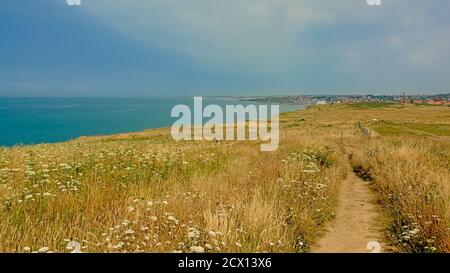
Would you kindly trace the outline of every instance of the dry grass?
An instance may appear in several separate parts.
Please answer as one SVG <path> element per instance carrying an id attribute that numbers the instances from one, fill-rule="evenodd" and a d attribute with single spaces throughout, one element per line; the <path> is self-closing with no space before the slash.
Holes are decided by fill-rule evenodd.
<path id="1" fill-rule="evenodd" d="M 285 142 L 279 151 L 272 153 L 260 153 L 258 143 L 172 142 L 162 130 L 161 135 L 151 132 L 147 135 L 84 139 L 66 143 L 13 148 L 1 150 L 0 183 L 1 187 L 0 252 L 47 251 L 64 252 L 73 251 L 74 245 L 81 244 L 77 250 L 95 252 L 280 252 L 305 252 L 321 230 L 320 226 L 331 217 L 337 186 L 343 175 L 341 154 L 330 147 L 322 146 L 318 140 L 312 141 L 308 139 Z"/>
<path id="2" fill-rule="evenodd" d="M 433 152 L 433 144 L 431 140 L 418 142 L 409 140 L 396 142 L 374 141 L 365 145 L 361 152 L 353 156 L 353 164 L 366 171 L 365 177 L 372 180 L 374 187 L 379 194 L 382 204 L 391 214 L 391 222 L 389 228 L 391 238 L 403 251 L 422 252 L 432 252 L 436 251 L 445 252 L 450 252 L 450 171 L 440 159 Z"/>
<path id="3" fill-rule="evenodd" d="M 259 152 L 259 142 L 172 142 L 168 129 L 152 130 L 134 134 L 83 138 L 65 143 L 0 149 L 0 252 L 67 251 L 99 252 L 305 252 L 323 231 L 323 224 L 332 217 L 336 201 L 337 188 L 347 169 L 347 150 L 353 151 L 352 163 L 366 170 L 385 208 L 392 216 L 388 229 L 394 242 L 401 246 L 403 251 L 449 251 L 449 192 L 450 140 L 448 135 L 433 134 L 432 123 L 450 124 L 450 114 L 447 107 L 426 107 L 386 105 L 379 107 L 351 107 L 343 105 L 314 107 L 304 111 L 282 114 L 281 145 L 278 151 L 271 153 Z M 405 124 L 418 123 L 427 130 L 427 134 L 413 135 L 403 132 L 401 136 L 377 134 L 370 140 L 363 139 L 354 125 L 360 121 L 377 131 L 382 121 Z"/>
<path id="4" fill-rule="evenodd" d="M 362 105 L 340 105 L 316 107 L 302 113 L 290 114 L 285 121 L 289 123 L 301 114 L 303 127 L 327 130 L 332 137 L 328 141 L 336 141 L 339 130 L 343 136 L 343 144 L 351 153 L 351 163 L 360 176 L 371 181 L 374 189 L 378 194 L 382 207 L 390 216 L 386 229 L 388 237 L 403 252 L 450 252 L 450 135 L 448 131 L 450 124 L 450 111 L 448 107 L 385 104 L 379 105 L 360 104 Z M 360 122 L 373 130 L 371 139 L 364 138 L 355 125 Z M 316 130 L 309 129 L 312 135 Z"/>

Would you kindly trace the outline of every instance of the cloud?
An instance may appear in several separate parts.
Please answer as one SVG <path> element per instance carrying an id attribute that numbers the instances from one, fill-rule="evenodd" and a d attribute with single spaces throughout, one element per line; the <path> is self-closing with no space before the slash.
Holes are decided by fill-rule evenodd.
<path id="1" fill-rule="evenodd" d="M 327 0 L 192 0 L 186 1 L 178 0 L 137 0 L 133 1 L 111 0 L 84 0 L 83 10 L 115 31 L 146 46 L 157 47 L 175 52 L 208 70 L 231 75 L 244 75 L 250 78 L 270 79 L 274 87 L 295 87 L 325 89 L 391 88 L 431 86 L 438 81 L 440 88 L 450 85 L 449 80 L 443 80 L 445 73 L 450 73 L 449 65 L 450 55 L 449 44 L 450 22 L 449 18 L 450 0 L 423 1 L 419 0 L 383 0 L 382 7 L 369 7 L 365 0 L 347 0 L 343 1 Z M 421 83 L 409 80 L 424 78 Z M 379 82 L 383 78 L 388 85 Z"/>
<path id="2" fill-rule="evenodd" d="M 212 1 L 208 0 L 175 1 L 163 0 L 125 2 L 120 0 L 97 0 L 88 3 L 91 12 L 105 20 L 119 30 L 128 32 L 135 38 L 165 47 L 169 47 L 194 54 L 229 52 L 233 53 L 237 50 L 243 50 L 249 53 L 260 50 L 264 52 L 276 51 L 287 46 L 288 51 L 294 48 L 294 38 L 307 28 L 320 25 L 340 24 L 341 20 L 353 24 L 364 24 L 368 26 L 369 33 L 371 24 L 398 28 L 402 27 L 409 28 L 417 27 L 421 29 L 430 24 L 429 20 L 433 15 L 429 12 L 435 10 L 437 5 L 426 5 L 416 0 L 384 0 L 384 7 L 368 7 L 364 0 L 333 1 L 321 0 L 284 0 L 280 1 L 266 0 L 251 1 L 243 0 Z M 448 1 L 440 0 L 434 1 L 438 6 L 449 7 Z M 353 27 L 350 25 L 341 27 Z"/>
<path id="3" fill-rule="evenodd" d="M 333 19 L 330 12 L 315 5 L 306 5 L 306 1 L 273 1 L 269 0 L 253 1 L 241 1 L 237 0 L 215 1 L 133 1 L 134 4 L 117 1 L 94 1 L 90 4 L 92 12 L 120 31 L 126 32 L 134 38 L 150 44 L 178 51 L 190 56 L 196 60 L 214 68 L 221 67 L 238 68 L 261 72 L 271 72 L 301 61 L 304 51 L 298 41 L 298 35 L 310 26 L 325 23 L 330 23 Z"/>

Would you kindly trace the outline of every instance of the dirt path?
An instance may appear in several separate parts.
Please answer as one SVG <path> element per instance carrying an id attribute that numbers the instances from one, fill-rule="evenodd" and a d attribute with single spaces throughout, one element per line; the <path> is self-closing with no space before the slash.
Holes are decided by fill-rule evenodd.
<path id="1" fill-rule="evenodd" d="M 338 205 L 336 213 L 336 218 L 330 222 L 325 236 L 317 242 L 316 246 L 312 248 L 312 252 L 328 252 L 349 253 L 385 252 L 389 249 L 383 244 L 383 237 L 382 225 L 379 223 L 381 218 L 378 206 L 375 202 L 375 195 L 369 187 L 369 184 L 358 177 L 351 171 L 349 171 L 347 179 L 343 181 L 338 198 Z"/>

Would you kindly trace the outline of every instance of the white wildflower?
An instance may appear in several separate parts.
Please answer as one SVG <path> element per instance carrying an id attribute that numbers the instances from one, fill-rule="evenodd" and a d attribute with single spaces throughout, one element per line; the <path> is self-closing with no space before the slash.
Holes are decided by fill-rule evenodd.
<path id="1" fill-rule="evenodd" d="M 66 249 L 71 250 L 70 254 L 71 253 L 82 253 L 81 250 L 81 244 L 79 242 L 75 241 L 69 241 L 66 247 Z"/>
<path id="2" fill-rule="evenodd" d="M 45 253 L 49 251 L 49 248 L 47 247 L 42 247 L 37 251 L 40 253 Z"/>
<path id="3" fill-rule="evenodd" d="M 173 216 L 170 215 L 166 218 L 170 221 L 174 221 L 175 222 L 178 220 Z"/>
<path id="4" fill-rule="evenodd" d="M 135 233 L 134 232 L 132 229 L 127 229 L 129 230 L 125 231 L 125 235 L 126 234 L 130 235 Z"/>
<path id="5" fill-rule="evenodd" d="M 188 237 L 190 240 L 194 240 L 199 238 L 200 236 L 200 231 L 198 229 L 194 228 L 189 228 L 188 233 Z"/>
<path id="6" fill-rule="evenodd" d="M 190 252 L 193 253 L 202 253 L 204 252 L 204 248 L 200 246 L 191 246 L 190 248 Z"/>

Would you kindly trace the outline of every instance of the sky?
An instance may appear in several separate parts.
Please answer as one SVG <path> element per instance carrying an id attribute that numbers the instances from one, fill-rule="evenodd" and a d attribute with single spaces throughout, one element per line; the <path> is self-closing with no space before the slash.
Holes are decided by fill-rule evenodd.
<path id="1" fill-rule="evenodd" d="M 0 6 L 0 97 L 157 97 L 203 95 L 365 94 L 434 93 L 450 93 L 450 0 L 382 0 L 382 6 L 369 6 L 365 0 L 131 0 L 81 0 L 81 6 L 69 6 L 65 0 L 2 0 Z"/>

